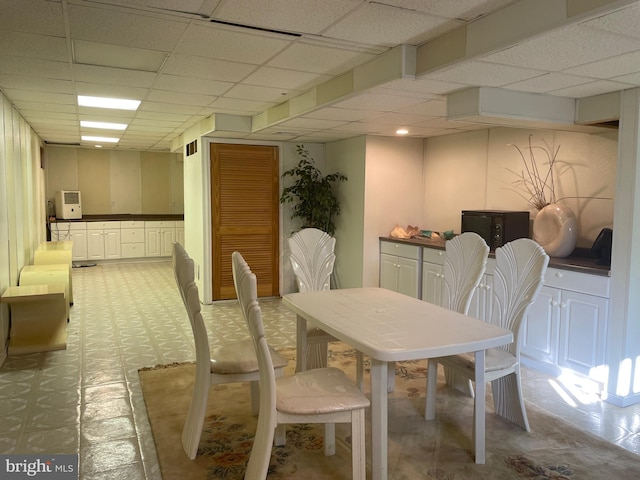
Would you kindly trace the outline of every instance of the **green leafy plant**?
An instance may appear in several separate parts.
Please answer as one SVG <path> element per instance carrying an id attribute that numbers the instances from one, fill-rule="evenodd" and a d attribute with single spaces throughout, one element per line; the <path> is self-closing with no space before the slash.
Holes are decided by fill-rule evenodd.
<path id="1" fill-rule="evenodd" d="M 340 213 L 340 205 L 333 191 L 333 183 L 347 180 L 346 176 L 339 172 L 332 173 L 323 176 L 306 148 L 302 145 L 296 145 L 296 151 L 301 159 L 296 166 L 282 174 L 283 179 L 289 176 L 296 179 L 293 184 L 283 189 L 280 199 L 280 203 L 294 203 L 291 219 L 298 218 L 302 220 L 303 228 L 315 227 L 331 235 L 335 234 L 335 226 L 332 219 Z"/>

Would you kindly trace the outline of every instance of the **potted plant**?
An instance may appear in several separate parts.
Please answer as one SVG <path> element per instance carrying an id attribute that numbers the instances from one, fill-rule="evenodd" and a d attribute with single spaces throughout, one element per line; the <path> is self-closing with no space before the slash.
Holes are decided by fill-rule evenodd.
<path id="1" fill-rule="evenodd" d="M 338 200 L 333 192 L 333 184 L 340 181 L 346 181 L 347 177 L 339 172 L 332 173 L 323 176 L 321 171 L 316 166 L 315 162 L 304 145 L 296 145 L 296 151 L 301 159 L 296 166 L 282 174 L 283 179 L 289 176 L 296 179 L 293 184 L 284 188 L 280 198 L 280 203 L 294 203 L 291 219 L 300 218 L 304 228 L 317 228 L 331 235 L 335 233 L 335 226 L 332 219 L 341 212 Z"/>

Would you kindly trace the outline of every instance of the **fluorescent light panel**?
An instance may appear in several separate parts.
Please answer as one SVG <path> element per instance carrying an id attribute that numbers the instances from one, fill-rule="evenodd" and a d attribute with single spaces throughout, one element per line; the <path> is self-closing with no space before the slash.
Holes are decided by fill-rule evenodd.
<path id="1" fill-rule="evenodd" d="M 102 122 L 90 121 L 81 120 L 80 123 L 81 127 L 101 129 L 118 130 L 125 130 L 128 126 L 127 124 L 117 123 Z"/>
<path id="2" fill-rule="evenodd" d="M 78 105 L 89 107 L 104 108 L 128 110 L 137 110 L 141 102 L 140 100 L 123 99 L 103 97 L 97 97 L 78 95 Z"/>
<path id="3" fill-rule="evenodd" d="M 115 143 L 119 142 L 119 138 L 110 137 L 90 136 L 83 135 L 81 138 L 84 141 L 94 142 Z"/>

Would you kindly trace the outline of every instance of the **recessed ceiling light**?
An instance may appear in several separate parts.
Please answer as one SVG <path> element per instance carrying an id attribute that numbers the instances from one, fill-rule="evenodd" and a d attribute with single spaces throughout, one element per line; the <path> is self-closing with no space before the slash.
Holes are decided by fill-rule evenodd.
<path id="1" fill-rule="evenodd" d="M 119 138 L 110 137 L 88 136 L 83 135 L 81 138 L 83 141 L 96 142 L 113 143 L 117 143 L 119 140 Z"/>
<path id="2" fill-rule="evenodd" d="M 100 122 L 80 120 L 80 126 L 88 128 L 106 129 L 117 130 L 125 130 L 128 125 L 126 124 L 118 123 Z"/>
<path id="3" fill-rule="evenodd" d="M 129 110 L 137 110 L 141 102 L 140 100 L 122 99 L 116 98 L 98 97 L 78 95 L 78 105 L 90 107 L 105 108 Z"/>
<path id="4" fill-rule="evenodd" d="M 408 129 L 404 128 L 400 128 L 396 130 L 396 134 L 403 135 L 405 135 L 409 133 Z"/>

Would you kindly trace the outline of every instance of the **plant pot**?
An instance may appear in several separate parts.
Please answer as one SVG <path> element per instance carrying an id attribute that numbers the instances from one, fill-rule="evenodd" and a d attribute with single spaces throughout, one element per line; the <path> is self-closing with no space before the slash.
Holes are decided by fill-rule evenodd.
<path id="1" fill-rule="evenodd" d="M 557 204 L 549 204 L 540 210 L 536 216 L 533 223 L 533 239 L 540 244 L 549 256 L 562 258 L 570 255 L 575 248 L 577 240 L 577 220 L 572 210 L 565 206 Z"/>

